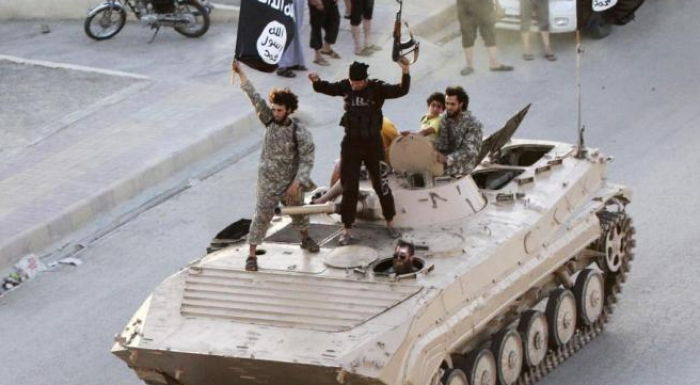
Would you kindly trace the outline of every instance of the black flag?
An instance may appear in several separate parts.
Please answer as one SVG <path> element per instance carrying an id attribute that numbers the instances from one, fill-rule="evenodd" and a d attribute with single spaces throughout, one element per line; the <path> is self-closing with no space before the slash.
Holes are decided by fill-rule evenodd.
<path id="1" fill-rule="evenodd" d="M 493 133 L 483 141 L 480 152 L 478 156 L 476 164 L 480 164 L 486 156 L 490 153 L 493 155 L 498 154 L 503 146 L 508 143 L 528 112 L 531 104 L 529 104 L 509 119 L 504 126 L 504 127 Z"/>
<path id="2" fill-rule="evenodd" d="M 276 69 L 284 52 L 293 38 L 295 32 L 293 0 L 242 0 L 240 8 L 239 22 L 235 52 L 235 59 L 253 68 L 266 72 L 271 72 Z"/>
<path id="3" fill-rule="evenodd" d="M 607 23 L 615 25 L 624 25 L 633 20 L 635 11 L 643 4 L 645 0 L 578 0 L 577 5 L 577 28 L 581 29 L 587 26 L 590 19 L 594 14 L 598 15 Z"/>

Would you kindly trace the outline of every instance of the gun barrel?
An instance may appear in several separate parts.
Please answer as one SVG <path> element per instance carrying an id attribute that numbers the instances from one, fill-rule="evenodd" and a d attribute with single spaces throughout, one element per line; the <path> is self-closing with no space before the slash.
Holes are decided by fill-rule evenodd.
<path id="1" fill-rule="evenodd" d="M 278 207 L 274 210 L 275 215 L 304 215 L 323 214 L 340 213 L 340 205 L 333 203 L 327 203 L 325 204 L 300 206 Z"/>

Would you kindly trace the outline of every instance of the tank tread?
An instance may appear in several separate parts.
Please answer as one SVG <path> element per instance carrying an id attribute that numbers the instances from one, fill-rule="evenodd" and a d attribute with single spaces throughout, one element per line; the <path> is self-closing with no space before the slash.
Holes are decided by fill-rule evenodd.
<path id="1" fill-rule="evenodd" d="M 614 311 L 615 305 L 618 301 L 624 283 L 627 279 L 634 256 L 632 250 L 635 245 L 634 238 L 635 230 L 631 220 L 624 212 L 611 212 L 605 211 L 598 214 L 604 234 L 610 226 L 618 221 L 624 221 L 623 225 L 628 231 L 628 242 L 620 270 L 614 274 L 614 278 L 605 282 L 613 281 L 613 285 L 605 286 L 605 305 L 600 318 L 591 325 L 579 327 L 569 342 L 555 350 L 550 350 L 540 364 L 524 371 L 514 384 L 521 385 L 533 385 L 594 339 L 601 334 Z"/>

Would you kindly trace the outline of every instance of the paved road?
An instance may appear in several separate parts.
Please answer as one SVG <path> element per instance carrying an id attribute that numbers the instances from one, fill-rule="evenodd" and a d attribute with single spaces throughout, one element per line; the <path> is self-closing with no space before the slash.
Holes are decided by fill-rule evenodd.
<path id="1" fill-rule="evenodd" d="M 542 384 L 592 385 L 597 384 L 688 384 L 697 382 L 700 335 L 693 322 L 700 316 L 700 301 L 694 281 L 700 266 L 700 230 L 693 224 L 700 212 L 695 164 L 700 163 L 697 98 L 700 53 L 694 44 L 700 12 L 692 0 L 677 0 L 671 8 L 665 2 L 649 1 L 641 10 L 637 22 L 620 30 L 604 41 L 587 41 L 584 68 L 584 115 L 588 143 L 615 157 L 609 179 L 632 186 L 636 194 L 630 210 L 638 230 L 637 258 L 614 319 L 605 333 L 548 377 Z M 140 383 L 127 367 L 109 353 L 111 339 L 156 284 L 189 261 L 200 256 L 209 238 L 231 220 L 251 215 L 258 152 L 145 213 L 103 238 L 80 255 L 86 263 L 78 267 L 65 267 L 45 274 L 0 299 L 0 385 L 40 385 L 51 383 L 90 385 Z M 560 61 L 518 62 L 517 35 L 509 34 L 504 37 L 504 59 L 519 66 L 513 74 L 493 74 L 486 71 L 482 51 L 476 74 L 458 80 L 470 90 L 473 110 L 491 131 L 524 103 L 534 102 L 532 111 L 521 129 L 520 136 L 572 141 L 575 124 L 572 37 L 556 37 Z M 443 71 L 418 80 L 404 104 L 388 102 L 385 111 L 405 128 L 418 119 L 418 107 L 408 110 L 405 105 L 420 106 L 427 92 L 455 82 L 454 75 L 459 69 L 458 40 L 453 40 L 422 60 L 446 63 Z M 340 103 L 310 97 L 301 102 L 326 104 L 317 110 L 312 129 L 319 148 L 313 178 L 325 184 L 341 137 L 335 122 Z"/>

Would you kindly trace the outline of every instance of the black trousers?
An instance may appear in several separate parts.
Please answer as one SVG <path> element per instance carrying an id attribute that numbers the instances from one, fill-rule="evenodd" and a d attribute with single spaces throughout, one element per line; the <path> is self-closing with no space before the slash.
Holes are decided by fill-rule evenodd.
<path id="1" fill-rule="evenodd" d="M 324 41 L 330 44 L 335 44 L 338 35 L 340 23 L 340 16 L 337 4 L 334 0 L 323 0 L 324 10 L 319 10 L 309 3 L 309 10 L 311 30 L 310 37 L 310 47 L 315 50 L 321 49 Z M 323 37 L 322 32 L 325 31 L 325 40 Z"/>
<path id="2" fill-rule="evenodd" d="M 351 0 L 351 7 L 350 22 L 352 26 L 359 26 L 363 20 L 371 20 L 373 16 L 374 0 Z"/>
<path id="3" fill-rule="evenodd" d="M 383 152 L 380 139 L 367 143 L 350 142 L 346 137 L 341 144 L 341 183 L 343 190 L 341 205 L 341 217 L 345 228 L 351 228 L 356 216 L 361 165 L 364 163 L 370 177 L 373 188 L 379 198 L 383 214 L 386 221 L 391 221 L 396 214 L 393 195 L 386 179 L 381 178 L 380 167 L 380 162 Z"/>

